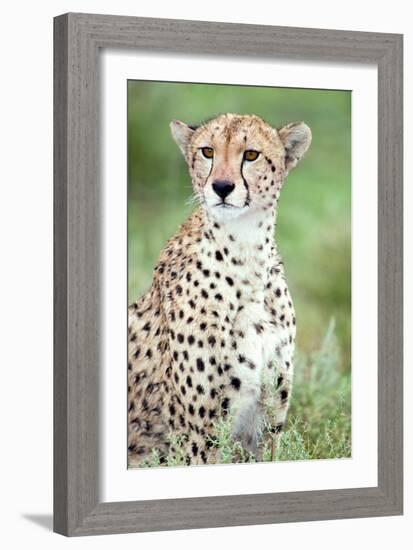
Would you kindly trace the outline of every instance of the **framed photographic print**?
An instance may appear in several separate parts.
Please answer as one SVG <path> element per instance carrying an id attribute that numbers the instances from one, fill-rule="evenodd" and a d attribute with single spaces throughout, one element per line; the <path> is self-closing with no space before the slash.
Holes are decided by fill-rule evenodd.
<path id="1" fill-rule="evenodd" d="M 68 14 L 55 18 L 55 357 L 54 480 L 55 531 L 69 536 L 402 514 L 402 37 L 398 35 L 80 14 Z"/>

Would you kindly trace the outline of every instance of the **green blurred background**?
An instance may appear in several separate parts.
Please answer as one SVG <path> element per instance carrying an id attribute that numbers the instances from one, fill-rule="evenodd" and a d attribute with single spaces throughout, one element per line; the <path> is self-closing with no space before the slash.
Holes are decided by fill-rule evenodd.
<path id="1" fill-rule="evenodd" d="M 193 124 L 221 113 L 256 114 L 277 128 L 292 121 L 304 120 L 312 129 L 313 141 L 305 159 L 289 176 L 281 195 L 278 214 L 277 239 L 297 312 L 297 348 L 306 354 L 319 348 L 330 319 L 335 318 L 336 334 L 341 352 L 340 369 L 350 370 L 351 244 L 351 92 L 339 91 L 137 81 L 128 81 L 128 192 L 129 302 L 135 299 L 150 285 L 153 268 L 162 248 L 193 208 L 185 203 L 191 194 L 191 184 L 186 165 L 170 134 L 169 123 L 174 118 Z"/>

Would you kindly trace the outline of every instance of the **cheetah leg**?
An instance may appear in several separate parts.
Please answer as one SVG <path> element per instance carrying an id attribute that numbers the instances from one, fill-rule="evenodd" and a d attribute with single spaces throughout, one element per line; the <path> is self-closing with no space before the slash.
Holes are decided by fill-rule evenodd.
<path id="1" fill-rule="evenodd" d="M 262 414 L 259 405 L 259 393 L 256 388 L 252 388 L 249 392 L 245 392 L 238 407 L 233 421 L 232 434 L 233 439 L 241 442 L 242 446 L 245 450 L 253 455 L 256 455 L 258 448 L 260 426 L 262 422 Z"/>
<path id="2" fill-rule="evenodd" d="M 242 328 L 244 336 L 237 340 L 236 374 L 242 382 L 234 407 L 231 411 L 233 415 L 232 436 L 234 440 L 238 440 L 246 451 L 256 456 L 259 446 L 259 442 L 263 421 L 261 402 L 261 374 L 263 366 L 263 351 L 261 345 L 257 345 L 257 332 L 248 315 L 239 315 L 237 325 Z M 257 319 L 257 315 L 252 318 Z"/>
<path id="3" fill-rule="evenodd" d="M 266 432 L 264 439 L 264 445 L 270 446 L 271 454 L 271 460 L 274 460 L 279 443 L 281 433 L 286 421 L 290 401 L 293 379 L 293 362 L 290 354 L 286 364 L 286 360 L 282 361 L 276 370 L 276 377 L 265 386 L 263 401 L 263 408 L 265 412 Z"/>

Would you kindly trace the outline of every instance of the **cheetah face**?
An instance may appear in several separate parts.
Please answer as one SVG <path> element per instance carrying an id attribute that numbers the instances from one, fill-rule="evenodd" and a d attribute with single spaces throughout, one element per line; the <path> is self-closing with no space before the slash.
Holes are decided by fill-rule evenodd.
<path id="1" fill-rule="evenodd" d="M 257 116 L 224 114 L 196 128 L 177 121 L 171 122 L 171 131 L 188 164 L 196 197 L 214 219 L 222 221 L 237 218 L 247 212 L 258 211 L 275 211 L 283 181 L 288 173 L 306 152 L 311 142 L 311 130 L 303 123 L 293 123 L 279 130 L 273 128 Z"/>

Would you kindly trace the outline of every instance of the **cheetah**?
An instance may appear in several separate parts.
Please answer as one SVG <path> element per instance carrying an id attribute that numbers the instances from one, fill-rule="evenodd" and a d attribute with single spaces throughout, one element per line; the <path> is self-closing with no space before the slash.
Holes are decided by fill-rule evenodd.
<path id="1" fill-rule="evenodd" d="M 166 245 L 154 270 L 151 287 L 128 310 L 128 467 L 144 465 L 155 448 L 161 464 L 165 464 L 175 437 L 180 437 L 186 463 L 190 465 L 220 463 L 219 450 L 215 444 L 217 420 L 231 419 L 231 438 L 257 460 L 262 460 L 262 451 L 265 441 L 264 432 L 275 438 L 276 444 L 285 422 L 292 388 L 296 319 L 275 237 L 277 206 L 284 180 L 309 148 L 312 139 L 310 128 L 302 122 L 289 124 L 277 130 L 256 115 L 223 114 L 197 127 L 175 120 L 170 123 L 171 133 L 189 167 L 197 208 Z"/>

